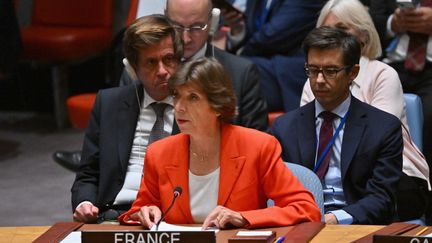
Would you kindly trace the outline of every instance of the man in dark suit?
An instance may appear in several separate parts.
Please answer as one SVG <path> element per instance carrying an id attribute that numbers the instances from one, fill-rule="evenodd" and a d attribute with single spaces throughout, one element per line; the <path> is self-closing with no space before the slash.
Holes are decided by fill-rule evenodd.
<path id="1" fill-rule="evenodd" d="M 141 84 L 124 86 L 100 91 L 97 96 L 86 133 L 84 139 L 81 162 L 72 189 L 72 204 L 74 220 L 89 223 L 108 220 L 116 220 L 121 213 L 129 209 L 136 196 L 140 185 L 146 148 L 151 142 L 173 133 L 178 133 L 178 129 L 174 121 L 172 97 L 168 95 L 168 80 L 175 71 L 182 56 L 182 46 L 180 37 L 164 15 L 150 15 L 137 20 L 125 31 L 124 44 L 125 54 Z"/>
<path id="2" fill-rule="evenodd" d="M 165 14 L 173 23 L 175 27 L 180 33 L 182 37 L 184 45 L 184 55 L 185 61 L 191 60 L 205 56 L 209 57 L 214 56 L 222 65 L 229 75 L 232 80 L 237 100 L 238 115 L 234 119 L 232 123 L 234 124 L 265 131 L 268 129 L 267 105 L 261 95 L 259 83 L 259 74 L 257 69 L 252 62 L 228 53 L 215 47 L 208 42 L 211 30 L 215 31 L 218 27 L 216 22 L 211 25 L 212 13 L 212 4 L 211 0 L 167 0 Z"/>
<path id="3" fill-rule="evenodd" d="M 184 42 L 184 61 L 205 56 L 209 57 L 213 56 L 219 61 L 230 76 L 233 84 L 237 100 L 238 115 L 231 121 L 234 124 L 264 131 L 268 131 L 267 105 L 260 92 L 259 79 L 259 74 L 257 69 L 253 63 L 243 58 L 238 57 L 215 47 L 208 42 L 211 27 L 211 13 L 212 5 L 211 0 L 167 0 L 166 14 L 174 23 L 177 29 L 181 32 L 181 36 Z M 81 154 L 80 151 L 69 152 L 67 151 L 56 151 L 53 156 L 56 161 L 63 166 L 74 171 L 78 169 Z M 131 76 L 124 71 L 120 83 L 124 85 L 130 84 L 135 82 Z M 217 26 L 212 27 L 217 29 Z"/>
<path id="4" fill-rule="evenodd" d="M 312 102 L 280 117 L 273 123 L 272 132 L 282 145 L 282 156 L 284 160 L 300 164 L 314 170 L 322 181 L 324 190 L 325 208 L 325 221 L 330 224 L 336 223 L 343 224 L 387 224 L 393 220 L 395 209 L 395 195 L 397 184 L 402 173 L 402 156 L 403 144 L 400 121 L 396 117 L 357 100 L 350 92 L 350 84 L 357 75 L 359 70 L 360 46 L 356 38 L 341 30 L 325 27 L 314 29 L 304 40 L 304 49 L 307 54 L 307 61 L 305 67 L 306 72 L 311 82 L 311 87 L 316 99 Z"/>
<path id="5" fill-rule="evenodd" d="M 432 168 L 432 106 L 430 105 L 432 102 L 432 0 L 426 0 L 416 1 L 420 3 L 412 8 L 397 7 L 396 0 L 370 0 L 370 13 L 380 36 L 381 41 L 385 50 L 385 57 L 383 61 L 388 63 L 398 72 L 404 92 L 417 94 L 421 97 L 424 118 L 423 135 L 423 152 L 430 168 Z M 427 224 L 432 224 L 432 206 L 429 205 L 426 215 Z M 429 192 L 429 203 L 432 203 L 432 192 Z M 430 170 L 430 176 L 432 176 L 432 170 Z"/>
<path id="6" fill-rule="evenodd" d="M 289 111 L 298 107 L 300 103 L 300 99 L 303 87 L 307 78 L 303 72 L 304 54 L 301 49 L 301 44 L 308 32 L 314 28 L 324 1 L 320 0 L 248 0 L 246 4 L 245 19 L 235 19 L 232 12 L 224 14 L 225 23 L 231 26 L 231 31 L 228 36 L 227 49 L 231 52 L 237 53 L 249 59 L 256 64 L 259 69 L 261 77 L 260 80 L 262 91 L 266 99 L 269 111 Z M 243 17 L 237 14 L 237 17 Z"/>

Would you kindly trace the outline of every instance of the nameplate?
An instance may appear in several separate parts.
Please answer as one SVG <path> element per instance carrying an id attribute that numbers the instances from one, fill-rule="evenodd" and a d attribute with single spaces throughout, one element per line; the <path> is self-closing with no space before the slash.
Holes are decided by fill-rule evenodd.
<path id="1" fill-rule="evenodd" d="M 373 238 L 373 243 L 432 243 L 432 238 L 428 237 L 420 236 L 410 236 L 392 235 L 374 235 Z"/>
<path id="2" fill-rule="evenodd" d="M 215 232 L 213 231 L 185 231 L 181 232 L 171 231 L 82 231 L 82 243 L 92 243 L 96 242 L 101 243 L 200 243 L 204 242 L 215 243 L 216 239 Z"/>

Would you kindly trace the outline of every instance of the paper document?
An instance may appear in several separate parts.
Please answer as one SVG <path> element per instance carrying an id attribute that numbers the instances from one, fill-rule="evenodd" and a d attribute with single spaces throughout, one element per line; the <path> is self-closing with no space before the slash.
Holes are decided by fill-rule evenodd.
<path id="1" fill-rule="evenodd" d="M 180 226 L 171 224 L 164 222 L 162 222 L 159 224 L 158 231 L 174 231 L 178 232 L 187 231 L 201 231 L 201 227 L 199 226 L 192 227 L 190 226 Z M 215 228 L 211 228 L 206 231 L 215 231 L 216 234 L 219 230 L 220 229 Z M 156 231 L 156 225 L 155 225 L 149 230 L 153 231 Z"/>
<path id="2" fill-rule="evenodd" d="M 237 234 L 237 236 L 268 236 L 272 235 L 272 231 L 238 231 Z"/>
<path id="3" fill-rule="evenodd" d="M 81 243 L 81 231 L 74 231 L 72 232 L 68 235 L 61 241 L 59 242 L 62 243 Z"/>

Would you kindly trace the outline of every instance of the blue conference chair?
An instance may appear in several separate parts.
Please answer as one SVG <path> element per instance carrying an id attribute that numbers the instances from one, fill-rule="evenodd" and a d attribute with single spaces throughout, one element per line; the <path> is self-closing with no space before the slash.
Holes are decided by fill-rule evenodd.
<path id="1" fill-rule="evenodd" d="M 406 111 L 408 126 L 410 131 L 411 137 L 413 141 L 420 150 L 422 151 L 422 143 L 423 121 L 423 116 L 422 103 L 420 98 L 417 94 L 404 93 L 404 98 L 406 105 Z"/>
<path id="2" fill-rule="evenodd" d="M 309 169 L 303 166 L 297 164 L 286 162 L 285 163 L 286 165 L 291 171 L 300 181 L 304 186 L 304 187 L 312 193 L 317 204 L 320 209 L 322 216 L 322 221 L 324 221 L 324 202 L 322 185 L 319 179 L 315 173 Z M 274 204 L 275 203 L 271 200 L 268 201 L 268 206 L 273 206 Z"/>

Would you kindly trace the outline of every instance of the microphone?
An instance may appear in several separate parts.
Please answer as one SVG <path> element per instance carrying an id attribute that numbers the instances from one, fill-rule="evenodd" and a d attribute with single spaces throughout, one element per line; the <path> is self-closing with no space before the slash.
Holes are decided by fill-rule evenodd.
<path id="1" fill-rule="evenodd" d="M 167 210 L 163 213 L 161 218 L 156 224 L 156 231 L 158 231 L 159 224 L 163 221 L 170 210 L 174 204 L 175 201 L 177 197 L 179 197 L 182 193 L 182 188 L 179 186 L 178 186 L 174 188 L 173 193 L 173 198 L 170 205 Z"/>

